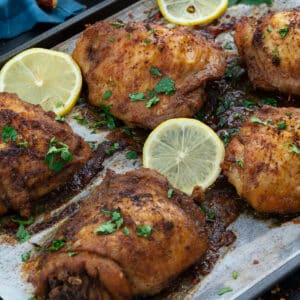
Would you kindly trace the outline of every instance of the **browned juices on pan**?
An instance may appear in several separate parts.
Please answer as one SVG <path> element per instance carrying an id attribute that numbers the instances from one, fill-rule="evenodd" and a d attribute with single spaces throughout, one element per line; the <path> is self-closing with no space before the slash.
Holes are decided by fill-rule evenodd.
<path id="1" fill-rule="evenodd" d="M 280 91 L 286 93 L 300 95 L 300 9 L 296 9 L 289 11 L 275 12 L 268 14 L 257 20 L 253 18 L 243 18 L 242 22 L 237 25 L 235 36 L 235 41 L 241 56 L 247 66 L 249 78 L 255 87 L 261 88 L 267 90 Z"/>
<path id="2" fill-rule="evenodd" d="M 204 88 L 207 81 L 219 78 L 224 74 L 226 65 L 224 53 L 213 44 L 200 35 L 187 28 L 179 27 L 171 29 L 158 25 L 146 23 L 131 23 L 118 27 L 108 22 L 99 22 L 87 28 L 77 42 L 73 57 L 82 69 L 84 79 L 87 83 L 89 92 L 88 96 L 90 103 L 97 106 L 102 103 L 110 106 L 111 113 L 123 121 L 128 125 L 152 129 L 162 122 L 171 118 L 180 117 L 192 117 L 201 107 L 205 100 Z M 151 107 L 146 107 L 147 101 L 152 97 L 151 92 L 159 81 L 166 77 L 170 78 L 174 81 L 176 91 L 170 95 L 162 93 L 156 94 L 160 101 Z M 143 101 L 131 101 L 129 94 L 144 93 L 146 97 Z M 150 73 L 151 68 L 156 68 L 162 75 Z M 111 91 L 111 96 L 102 98 L 106 91 Z"/>
<path id="3" fill-rule="evenodd" d="M 4 93 L 0 93 L 0 129 L 1 133 L 0 140 L 0 215 L 5 213 L 10 209 L 14 210 L 27 217 L 31 214 L 31 209 L 34 201 L 65 183 L 75 172 L 79 171 L 91 156 L 91 150 L 87 143 L 80 137 L 74 134 L 72 130 L 68 124 L 55 121 L 55 114 L 51 112 L 44 112 L 40 106 L 27 103 L 22 101 L 14 94 Z M 45 163 L 45 157 L 49 149 L 49 145 L 52 138 L 64 143 L 69 147 L 69 151 L 73 155 L 73 159 L 65 164 L 61 172 L 56 172 L 49 169 L 49 165 Z M 8 130 L 15 130 L 17 137 L 9 137 L 5 138 L 5 128 Z"/>
<path id="4" fill-rule="evenodd" d="M 291 213 L 300 212 L 300 157 L 299 153 L 300 145 L 300 109 L 291 107 L 285 108 L 277 108 L 269 106 L 264 106 L 261 110 L 257 111 L 243 126 L 238 133 L 230 142 L 226 150 L 225 160 L 223 164 L 223 171 L 228 178 L 230 183 L 234 185 L 239 195 L 246 198 L 250 205 L 259 212 L 274 213 Z"/>
<path id="5" fill-rule="evenodd" d="M 58 232 L 55 239 L 66 238 L 66 244 L 58 251 L 44 254 L 38 258 L 31 279 L 36 287 L 35 296 L 40 299 L 129 299 L 137 295 L 150 295 L 155 294 L 168 286 L 177 275 L 200 259 L 207 249 L 207 236 L 204 228 L 205 220 L 201 211 L 191 198 L 175 189 L 172 196 L 168 199 L 168 191 L 171 187 L 165 178 L 153 170 L 147 169 L 138 169 L 119 176 L 109 170 L 103 182 L 84 203 L 79 212 L 67 221 Z M 98 234 L 94 232 L 102 224 L 110 220 L 111 216 L 102 211 L 118 211 L 124 220 L 120 228 L 109 234 Z M 148 226 L 152 227 L 152 232 L 145 236 L 137 235 L 138 226 Z"/>

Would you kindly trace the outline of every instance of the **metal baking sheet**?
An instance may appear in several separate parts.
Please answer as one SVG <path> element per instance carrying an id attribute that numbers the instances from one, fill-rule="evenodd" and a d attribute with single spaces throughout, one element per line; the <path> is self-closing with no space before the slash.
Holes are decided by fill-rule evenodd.
<path id="1" fill-rule="evenodd" d="M 171 299 L 203 299 L 207 300 L 220 299 L 251 299 L 256 296 L 271 284 L 300 265 L 300 230 L 299 217 L 284 223 L 274 228 L 272 219 L 266 220 L 259 220 L 250 214 L 242 213 L 235 222 L 230 225 L 230 229 L 234 231 L 237 237 L 236 241 L 231 245 L 222 249 L 223 254 L 210 274 L 204 277 L 201 282 L 189 289 L 187 293 L 183 294 L 173 295 Z M 42 244 L 51 239 L 59 226 L 62 226 L 64 219 L 53 226 L 37 233 L 27 242 L 19 244 L 0 232 L 0 296 L 5 300 L 25 300 L 33 295 L 33 287 L 25 279 L 22 269 L 21 254 L 33 248 L 32 243 Z M 91 184 L 70 200 L 51 212 L 51 216 L 57 215 L 65 208 L 71 204 L 87 197 L 90 193 L 102 180 L 108 167 L 119 173 L 141 167 L 141 157 L 131 161 L 125 158 L 126 149 L 116 154 L 104 162 L 105 169 L 97 175 Z M 141 20 L 145 19 L 157 12 L 156 0 L 145 0 L 139 2 L 108 18 L 113 19 L 120 19 L 124 21 Z M 95 134 L 91 134 L 89 130 L 72 119 L 72 115 L 80 113 L 81 107 L 75 107 L 67 117 L 67 121 L 75 131 L 88 141 L 93 141 L 100 143 L 105 140 L 108 131 L 99 131 Z M 259 8 L 242 5 L 238 5 L 229 9 L 220 21 L 225 23 L 229 16 L 239 17 L 243 15 L 251 15 L 258 16 L 263 14 L 271 8 L 263 4 Z M 275 0 L 271 10 L 280 10 L 300 6 L 300 0 L 283 1 Z M 53 47 L 58 50 L 71 53 L 78 37 L 77 35 L 64 42 Z M 232 33 L 228 32 L 218 36 L 216 40 L 221 43 L 232 39 Z M 217 296 L 217 290 L 230 285 L 233 291 L 221 296 Z M 38 215 L 34 225 L 42 221 L 45 215 Z M 234 280 L 231 275 L 233 271 L 237 271 L 239 275 L 238 279 Z M 253 261 L 259 262 L 253 265 Z"/>

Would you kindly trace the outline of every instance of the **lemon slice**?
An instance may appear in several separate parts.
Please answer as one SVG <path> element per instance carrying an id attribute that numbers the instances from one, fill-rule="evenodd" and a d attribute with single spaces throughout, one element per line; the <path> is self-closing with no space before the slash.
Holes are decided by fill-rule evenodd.
<path id="1" fill-rule="evenodd" d="M 188 194 L 191 194 L 195 186 L 199 186 L 205 189 L 213 183 L 221 172 L 220 164 L 223 162 L 225 150 L 222 142 L 213 130 L 203 123 L 195 119 L 181 118 L 174 118 L 166 121 L 162 123 L 151 132 L 144 145 L 143 152 L 143 163 L 144 167 L 154 169 L 166 177 L 173 186 Z"/>
<path id="2" fill-rule="evenodd" d="M 220 17 L 226 10 L 228 6 L 228 0 L 157 0 L 158 5 L 160 10 L 162 14 L 169 22 L 181 25 L 191 26 L 196 25 L 203 25 L 207 24 Z"/>
<path id="3" fill-rule="evenodd" d="M 82 78 L 80 69 L 74 60 L 66 53 L 40 48 L 33 48 L 22 52 L 7 62 L 3 67 L 0 73 L 0 91 L 11 92 L 15 93 L 23 100 L 35 104 L 40 104 L 45 111 L 53 111 L 58 115 L 63 115 L 69 112 L 75 104 L 79 96 L 82 85 Z"/>

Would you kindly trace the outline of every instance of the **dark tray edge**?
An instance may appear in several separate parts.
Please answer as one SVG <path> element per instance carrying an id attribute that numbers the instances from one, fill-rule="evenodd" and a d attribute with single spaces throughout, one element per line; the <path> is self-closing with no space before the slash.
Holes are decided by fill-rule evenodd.
<path id="1" fill-rule="evenodd" d="M 269 289 L 275 284 L 281 281 L 287 277 L 299 268 L 300 268 L 300 254 L 298 254 L 283 265 L 250 288 L 238 297 L 235 299 L 237 300 L 254 299 L 258 297 Z"/>
<path id="2" fill-rule="evenodd" d="M 50 48 L 60 43 L 82 31 L 85 29 L 85 25 L 88 24 L 94 23 L 99 20 L 104 19 L 138 1 L 139 0 L 128 0 L 124 1 L 116 0 L 105 0 L 100 3 L 75 16 L 60 24 L 50 29 L 27 42 L 19 46 L 3 55 L 0 56 L 0 67 L 7 61 L 14 56 L 20 52 L 26 49 L 34 47 L 39 47 Z"/>

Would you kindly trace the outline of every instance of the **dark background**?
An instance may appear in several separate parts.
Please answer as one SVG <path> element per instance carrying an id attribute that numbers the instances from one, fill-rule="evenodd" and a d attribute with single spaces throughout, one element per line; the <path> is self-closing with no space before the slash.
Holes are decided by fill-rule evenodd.
<path id="1" fill-rule="evenodd" d="M 257 299 L 262 300 L 300 300 L 300 268 L 292 273 L 281 281 L 277 283 Z M 39 24 L 31 30 L 27 32 L 22 34 L 15 38 L 10 40 L 0 40 L 0 56 L 5 54 L 19 46 L 27 42 L 43 33 L 57 25 L 45 24 Z M 98 0 L 76 0 L 83 4 L 88 8 L 104 1 Z M 125 0 L 121 0 L 122 2 L 126 3 Z"/>

